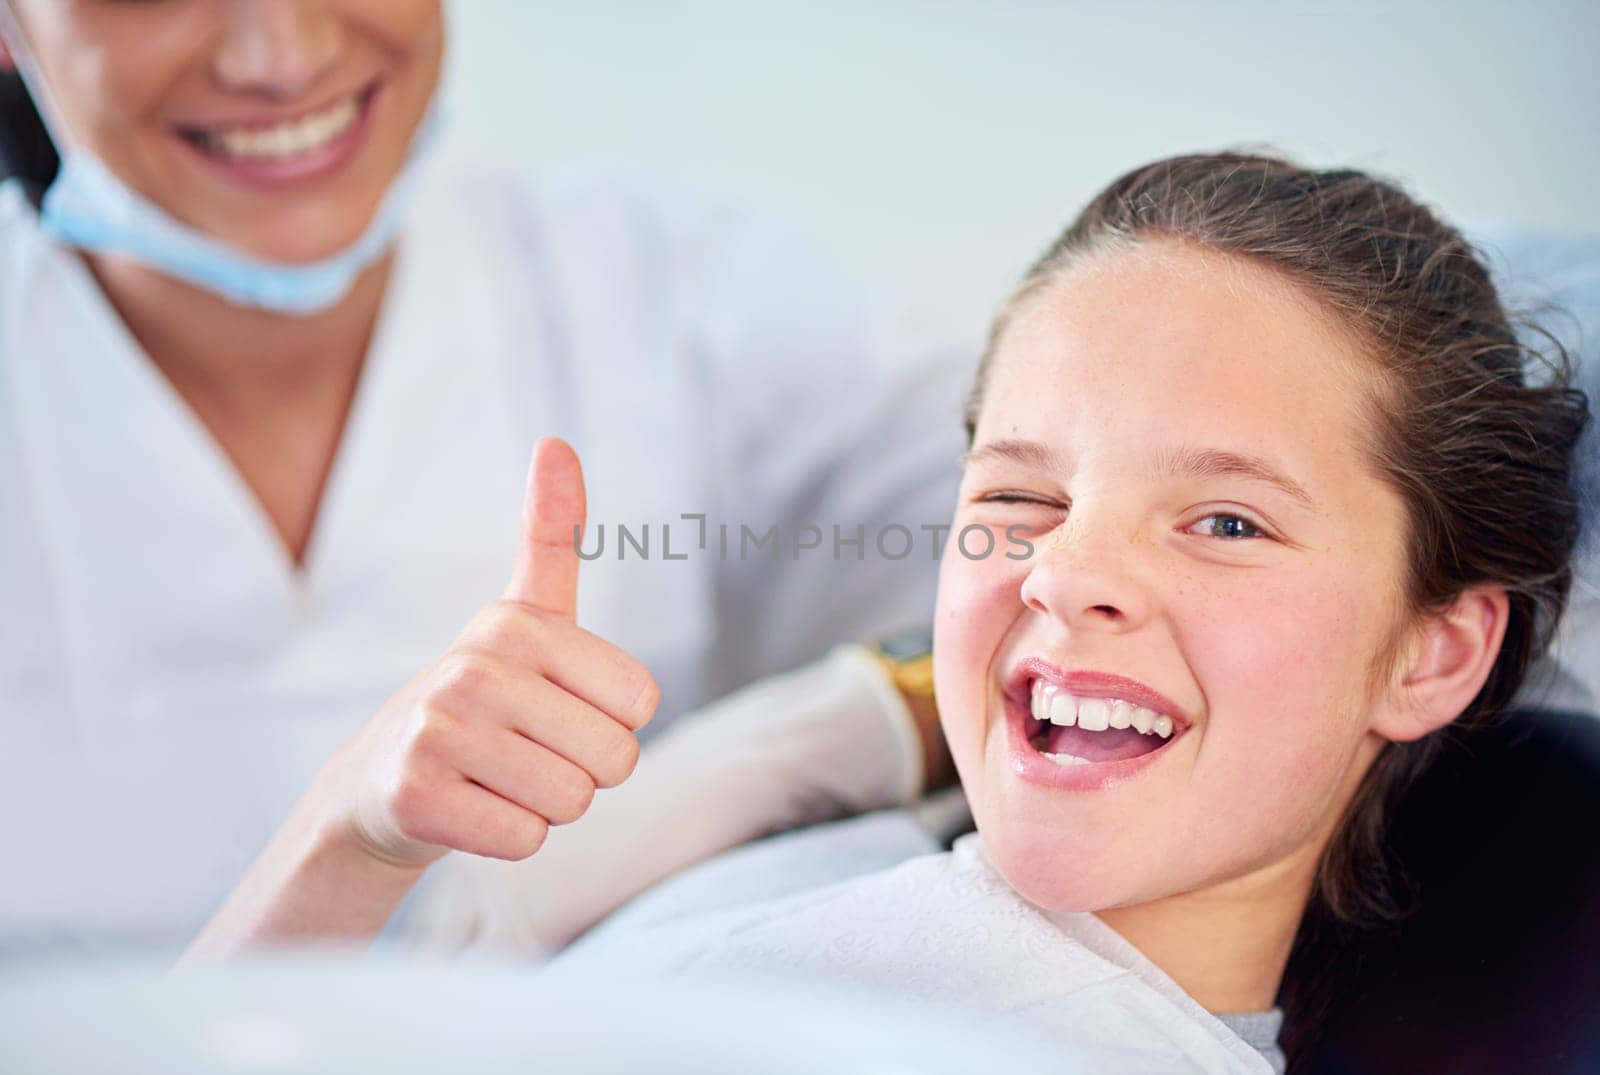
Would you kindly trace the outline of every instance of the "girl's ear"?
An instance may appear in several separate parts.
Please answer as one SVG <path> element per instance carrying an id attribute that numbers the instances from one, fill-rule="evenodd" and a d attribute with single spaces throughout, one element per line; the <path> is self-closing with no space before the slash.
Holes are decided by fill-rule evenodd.
<path id="1" fill-rule="evenodd" d="M 1453 721 L 1467 706 L 1482 687 L 1497 658 L 1507 625 L 1508 599 L 1503 587 L 1481 586 L 1465 590 L 1447 610 L 1428 619 L 1415 629 L 1406 660 L 1401 666 L 1396 686 L 1397 704 L 1382 711 L 1372 731 L 1391 741 L 1413 741 Z"/>

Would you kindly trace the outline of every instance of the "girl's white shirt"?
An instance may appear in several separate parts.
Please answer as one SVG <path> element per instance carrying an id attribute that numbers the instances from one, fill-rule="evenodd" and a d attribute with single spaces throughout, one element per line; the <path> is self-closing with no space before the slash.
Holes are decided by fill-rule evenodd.
<path id="1" fill-rule="evenodd" d="M 1095 1073 L 1271 1073 L 1270 1063 L 1113 930 L 1092 914 L 1048 912 L 1027 902 L 999 875 L 976 833 L 958 838 L 951 851 L 929 853 L 928 838 L 902 810 L 820 827 L 731 853 L 676 877 L 642 896 L 551 963 L 550 973 L 591 974 L 612 966 L 621 979 L 680 982 L 780 979 L 789 987 L 811 983 L 961 1012 L 1002 1037 L 1009 1029 L 1093 1055 Z"/>
<path id="2" fill-rule="evenodd" d="M 567 436 L 582 454 L 589 488 L 590 550 L 604 525 L 605 555 L 583 566 L 579 623 L 640 656 L 664 687 L 656 728 L 740 684 L 817 657 L 835 642 L 929 620 L 936 568 L 925 526 L 948 523 L 958 477 L 959 405 L 972 359 L 930 333 L 875 317 L 860 292 L 803 243 L 730 209 L 617 179 L 530 186 L 504 170 L 441 167 L 424 177 L 304 565 L 297 569 L 227 458 L 131 338 L 80 259 L 41 233 L 35 213 L 15 185 L 0 186 L 0 830 L 7 862 L 0 890 L 0 954 L 185 943 L 239 877 L 325 760 L 404 682 L 435 658 L 509 575 L 529 448 L 540 434 Z M 920 761 L 892 752 L 851 792 L 862 806 L 902 799 Z M 916 554 L 892 561 L 876 554 L 874 535 L 896 522 L 917 537 Z M 650 528 L 650 557 L 618 559 L 617 524 Z M 740 525 L 757 537 L 777 525 L 782 548 L 739 557 Z M 821 549 L 793 551 L 805 524 L 821 528 Z M 793 819 L 752 817 L 752 834 Z M 718 523 L 731 528 L 728 556 L 720 555 Z"/>

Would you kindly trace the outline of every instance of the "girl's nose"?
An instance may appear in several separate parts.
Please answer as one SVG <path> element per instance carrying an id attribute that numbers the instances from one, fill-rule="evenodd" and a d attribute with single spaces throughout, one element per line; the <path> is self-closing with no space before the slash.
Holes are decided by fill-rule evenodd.
<path id="1" fill-rule="evenodd" d="M 1134 571 L 1135 546 L 1129 538 L 1114 536 L 1107 527 L 1091 528 L 1069 519 L 1035 546 L 1034 558 L 1021 587 L 1023 604 L 1054 619 L 1072 631 L 1094 630 L 1123 633 L 1137 629 L 1148 619 L 1151 604 L 1145 585 Z"/>
<path id="2" fill-rule="evenodd" d="M 228 22 L 213 65 L 217 80 L 229 91 L 255 93 L 278 99 L 291 99 L 311 88 L 337 61 L 344 46 L 342 27 L 334 4 L 318 0 L 228 0 Z"/>

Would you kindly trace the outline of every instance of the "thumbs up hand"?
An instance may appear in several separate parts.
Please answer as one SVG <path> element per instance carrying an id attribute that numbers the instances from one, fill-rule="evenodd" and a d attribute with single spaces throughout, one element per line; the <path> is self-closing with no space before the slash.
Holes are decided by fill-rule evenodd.
<path id="1" fill-rule="evenodd" d="M 540 848 L 551 825 L 570 823 L 585 813 L 597 789 L 614 786 L 631 774 L 640 752 L 635 733 L 653 715 L 659 691 L 648 670 L 630 654 L 577 626 L 578 541 L 587 511 L 582 473 L 576 453 L 563 441 L 546 437 L 536 445 L 530 470 L 515 568 L 504 596 L 480 612 L 441 658 L 395 695 L 318 778 L 335 800 L 350 835 L 371 855 L 396 865 L 423 866 L 452 849 L 503 859 L 525 859 Z"/>

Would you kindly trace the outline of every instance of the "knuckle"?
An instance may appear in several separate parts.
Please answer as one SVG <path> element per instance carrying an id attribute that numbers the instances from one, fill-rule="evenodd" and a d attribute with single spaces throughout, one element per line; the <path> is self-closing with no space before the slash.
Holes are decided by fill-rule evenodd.
<path id="1" fill-rule="evenodd" d="M 653 675 L 646 669 L 640 666 L 633 680 L 633 700 L 628 707 L 640 724 L 647 722 L 653 716 L 660 701 L 660 689 Z"/>
<path id="2" fill-rule="evenodd" d="M 638 761 L 640 750 L 637 738 L 628 731 L 620 729 L 612 742 L 605 747 L 604 756 L 595 773 L 597 787 L 616 787 L 630 776 Z"/>
<path id="3" fill-rule="evenodd" d="M 488 660 L 477 654 L 459 651 L 455 651 L 443 658 L 438 666 L 428 698 L 431 708 L 448 711 L 466 705 L 481 697 L 493 681 L 496 672 Z"/>
<path id="4" fill-rule="evenodd" d="M 510 861 L 518 861 L 531 857 L 541 848 L 548 834 L 549 822 L 540 816 L 529 813 L 520 822 L 511 828 L 501 846 L 489 853 L 491 857 L 500 858 Z"/>
<path id="5" fill-rule="evenodd" d="M 527 631 L 526 618 L 515 603 L 505 600 L 497 600 L 479 611 L 463 633 L 462 641 L 477 648 L 494 652 L 507 652 L 515 647 L 516 641 Z"/>
<path id="6" fill-rule="evenodd" d="M 437 843 L 439 821 L 435 807 L 435 796 L 431 782 L 419 774 L 407 773 L 397 784 L 390 798 L 390 812 L 397 829 L 409 839 L 430 843 Z"/>
<path id="7" fill-rule="evenodd" d="M 502 645 L 526 647 L 530 638 L 538 635 L 547 625 L 547 614 L 534 606 L 513 600 L 501 599 L 493 604 L 489 610 L 488 629 L 494 641 Z"/>
<path id="8" fill-rule="evenodd" d="M 411 751 L 414 756 L 441 759 L 449 755 L 452 744 L 459 735 L 460 721 L 448 708 L 438 705 L 429 705 L 424 707 L 421 718 L 411 739 Z"/>
<path id="9" fill-rule="evenodd" d="M 551 824 L 570 824 L 584 815 L 593 801 L 597 788 L 594 780 L 580 769 L 571 766 L 562 780 L 562 786 L 554 790 L 557 804 L 552 815 L 548 819 Z"/>

